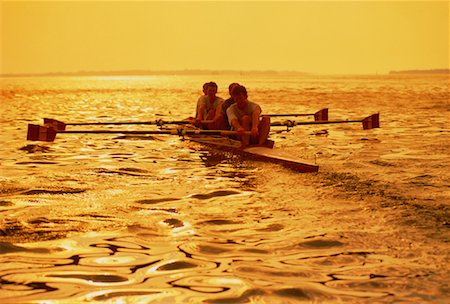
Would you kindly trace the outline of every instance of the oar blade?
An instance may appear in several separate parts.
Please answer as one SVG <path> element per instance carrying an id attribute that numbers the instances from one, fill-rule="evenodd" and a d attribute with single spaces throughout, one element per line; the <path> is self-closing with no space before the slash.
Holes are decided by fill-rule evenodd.
<path id="1" fill-rule="evenodd" d="M 366 129 L 378 128 L 380 127 L 379 120 L 379 113 L 377 113 L 365 118 L 365 119 L 362 120 L 363 128 L 363 129 L 368 130 Z"/>
<path id="2" fill-rule="evenodd" d="M 27 139 L 28 140 L 36 141 L 40 141 L 53 142 L 56 136 L 57 131 L 54 129 L 49 127 L 31 124 L 28 124 Z"/>
<path id="3" fill-rule="evenodd" d="M 55 129 L 58 131 L 62 131 L 66 129 L 66 125 L 64 122 L 49 118 L 44 118 L 44 125 L 50 127 L 54 128 Z"/>
<path id="4" fill-rule="evenodd" d="M 315 113 L 314 114 L 314 120 L 317 121 L 328 121 L 328 108 L 325 108 L 320 110 Z"/>

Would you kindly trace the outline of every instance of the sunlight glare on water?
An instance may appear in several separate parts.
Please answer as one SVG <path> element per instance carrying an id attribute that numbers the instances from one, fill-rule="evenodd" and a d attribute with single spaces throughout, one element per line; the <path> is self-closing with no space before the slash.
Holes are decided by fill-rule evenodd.
<path id="1" fill-rule="evenodd" d="M 443 303 L 448 297 L 448 228 L 450 131 L 448 127 L 449 83 L 445 76 L 323 76 L 255 75 L 244 73 L 232 75 L 3 78 L 0 123 L 2 128 L 0 152 L 0 210 L 2 214 L 0 225 L 0 301 L 7 303 L 55 303 L 88 301 L 112 303 L 343 303 Z M 227 84 L 237 81 L 247 86 L 250 100 L 260 103 L 264 113 L 310 113 L 329 107 L 330 120 L 361 119 L 379 111 L 382 128 L 364 131 L 359 123 L 297 126 L 288 132 L 282 127 L 273 127 L 271 133 L 276 149 L 320 166 L 319 173 L 302 174 L 274 164 L 247 159 L 174 136 L 161 135 L 85 134 L 58 134 L 54 142 L 26 141 L 27 123 L 42 124 L 44 116 L 66 122 L 180 120 L 192 115 L 203 83 L 212 79 L 219 84 L 219 95 L 227 99 Z M 72 129 L 158 130 L 154 125 L 120 125 L 116 126 L 67 126 Z M 312 121 L 302 117 L 295 120 Z"/>

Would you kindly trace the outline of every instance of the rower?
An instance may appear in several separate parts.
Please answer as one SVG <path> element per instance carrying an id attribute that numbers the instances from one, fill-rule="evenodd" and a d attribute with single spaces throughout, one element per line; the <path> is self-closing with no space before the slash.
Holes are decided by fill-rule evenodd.
<path id="1" fill-rule="evenodd" d="M 231 83 L 228 88 L 229 93 L 230 97 L 222 103 L 221 110 L 221 118 L 220 120 L 221 124 L 218 129 L 225 130 L 230 130 L 231 127 L 229 123 L 227 114 L 226 112 L 229 107 L 233 104 L 234 104 L 234 100 L 232 96 L 232 91 L 234 87 L 239 86 L 239 84 L 237 83 Z"/>
<path id="2" fill-rule="evenodd" d="M 214 82 L 210 82 L 206 84 L 205 94 L 199 98 L 197 103 L 195 124 L 203 129 L 218 129 L 220 124 L 221 114 L 221 106 L 224 101 L 221 97 L 216 96 L 218 88 L 217 84 Z M 206 123 L 200 123 L 204 120 L 212 120 L 212 122 Z"/>
<path id="3" fill-rule="evenodd" d="M 227 110 L 227 114 L 230 126 L 234 130 L 240 132 L 251 131 L 251 136 L 247 135 L 242 135 L 240 136 L 242 147 L 245 147 L 249 145 L 263 145 L 266 143 L 270 130 L 270 117 L 266 116 L 261 116 L 261 107 L 257 104 L 248 100 L 248 96 L 246 88 L 241 85 L 237 85 L 232 90 L 232 96 L 235 103 L 230 106 Z"/>

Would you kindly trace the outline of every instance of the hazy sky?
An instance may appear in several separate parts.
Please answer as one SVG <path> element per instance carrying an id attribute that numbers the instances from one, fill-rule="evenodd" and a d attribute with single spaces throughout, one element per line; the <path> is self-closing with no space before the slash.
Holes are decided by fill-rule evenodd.
<path id="1" fill-rule="evenodd" d="M 196 1 L 27 1 L 1 1 L 1 73 L 68 72 L 83 70 L 166 70 L 175 69 L 246 70 L 293 70 L 323 74 L 384 73 L 391 70 L 414 69 L 449 68 L 449 1 Z"/>

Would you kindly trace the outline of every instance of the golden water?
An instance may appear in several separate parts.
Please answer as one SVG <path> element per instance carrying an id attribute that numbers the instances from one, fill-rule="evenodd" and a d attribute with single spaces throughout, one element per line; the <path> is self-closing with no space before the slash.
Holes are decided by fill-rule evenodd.
<path id="1" fill-rule="evenodd" d="M 450 148 L 449 112 L 449 79 L 442 76 L 292 77 L 242 74 L 195 76 L 2 78 L 0 166 L 0 302 L 5 303 L 76 303 L 85 301 L 115 303 L 446 303 L 448 297 Z M 289 132 L 274 128 L 271 135 L 278 149 L 295 157 L 300 157 L 321 166 L 318 174 L 301 174 L 273 164 L 247 160 L 171 136 L 141 136 L 58 134 L 54 143 L 26 141 L 27 123 L 42 124 L 42 118 L 49 117 L 68 122 L 179 119 L 192 115 L 202 84 L 212 79 L 219 84 L 219 95 L 227 98 L 226 87 L 235 80 L 247 86 L 250 100 L 260 103 L 265 113 L 311 113 L 328 106 L 331 119 L 359 119 L 380 111 L 381 129 L 362 130 L 360 123 L 295 127 Z M 68 127 L 72 129 L 155 129 L 150 126 Z"/>

